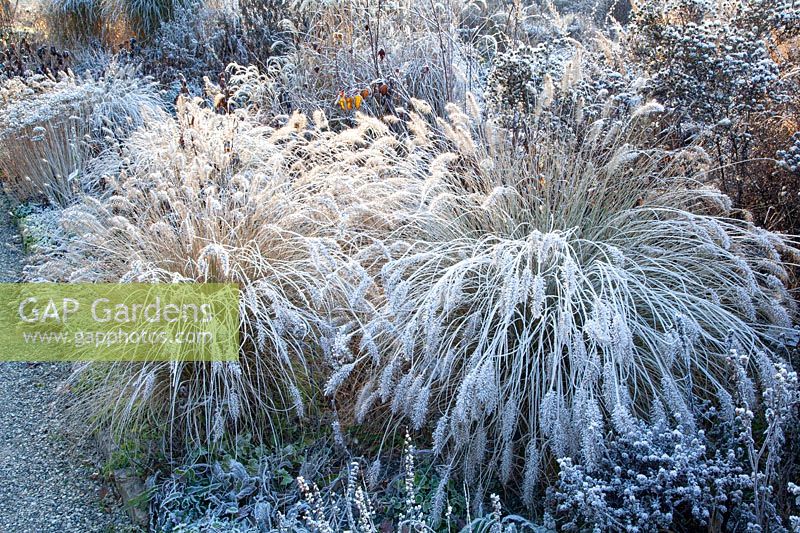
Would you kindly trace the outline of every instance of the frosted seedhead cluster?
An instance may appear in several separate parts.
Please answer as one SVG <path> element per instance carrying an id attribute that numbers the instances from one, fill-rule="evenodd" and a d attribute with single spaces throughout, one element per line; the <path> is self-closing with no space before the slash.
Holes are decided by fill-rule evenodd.
<path id="1" fill-rule="evenodd" d="M 535 47 L 521 45 L 501 53 L 494 59 L 493 68 L 487 81 L 488 89 L 486 96 L 487 101 L 499 111 L 508 115 L 507 122 L 511 121 L 514 114 L 533 114 L 539 100 L 553 100 L 553 78 L 562 75 L 564 65 L 569 58 L 571 50 L 565 42 L 556 40 L 540 44 Z"/>
<path id="2" fill-rule="evenodd" d="M 747 112 L 763 111 L 764 97 L 781 99 L 788 86 L 778 83 L 779 67 L 775 56 L 771 54 L 778 40 L 789 36 L 779 30 L 787 26 L 786 22 L 797 19 L 800 9 L 782 2 L 729 0 L 724 2 L 684 2 L 648 3 L 635 11 L 631 34 L 644 62 L 643 66 L 650 69 L 658 96 L 671 107 L 692 112 L 693 118 L 713 124 L 720 120 L 744 118 Z"/>
<path id="3" fill-rule="evenodd" d="M 800 172 L 800 131 L 792 135 L 791 140 L 792 143 L 788 149 L 778 151 L 776 155 L 780 166 L 793 173 L 797 173 Z"/>

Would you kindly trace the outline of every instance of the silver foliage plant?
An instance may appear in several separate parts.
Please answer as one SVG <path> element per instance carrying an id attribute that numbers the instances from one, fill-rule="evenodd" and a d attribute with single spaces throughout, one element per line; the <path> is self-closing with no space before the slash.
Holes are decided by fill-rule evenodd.
<path id="1" fill-rule="evenodd" d="M 516 147 L 506 132 L 451 105 L 449 121 L 437 121 L 435 128 L 445 140 L 421 145 L 407 158 L 425 161 L 425 191 L 408 225 L 383 241 L 381 258 L 370 264 L 384 296 L 360 331 L 360 351 L 329 380 L 326 392 L 333 396 L 348 378 L 358 391 L 353 413 L 358 423 L 376 408 L 392 411 L 391 423 L 431 429 L 433 451 L 462 472 L 468 482 L 480 485 L 496 473 L 503 481 L 521 480 L 524 498 L 529 504 L 548 458 L 574 457 L 591 466 L 600 455 L 608 428 L 624 434 L 658 405 L 690 432 L 697 429 L 695 404 L 707 398 L 732 413 L 734 390 L 752 378 L 754 364 L 727 357 L 731 345 L 755 352 L 779 343 L 796 310 L 786 287 L 786 261 L 798 254 L 791 241 L 740 220 L 724 196 L 697 183 L 708 167 L 706 154 L 694 148 L 674 152 L 646 148 L 652 116 L 664 109 L 651 102 L 621 116 L 609 105 L 599 114 L 584 114 L 579 105 L 567 109 L 577 130 L 554 128 L 547 106 L 553 97 L 544 94 L 526 147 Z M 769 356 L 760 364 L 773 365 Z"/>
<path id="2" fill-rule="evenodd" d="M 324 454 L 304 459 L 294 483 L 290 482 L 288 471 L 294 470 L 285 450 L 260 455 L 257 462 L 243 463 L 233 459 L 207 464 L 202 463 L 184 467 L 165 477 L 153 476 L 148 479 L 148 488 L 152 491 L 150 528 L 154 530 L 173 533 L 190 531 L 283 532 L 332 532 L 375 533 L 386 530 L 425 532 L 448 531 L 467 533 L 505 533 L 550 531 L 518 515 L 510 514 L 498 495 L 492 494 L 477 513 L 460 517 L 445 497 L 439 503 L 425 485 L 426 475 L 415 459 L 416 452 L 407 434 L 399 471 L 387 488 L 370 486 L 361 465 L 370 461 L 353 459 L 338 469 L 333 458 Z M 462 527 L 456 526 L 458 517 L 467 519 Z M 443 516 L 434 518 L 437 507 Z"/>

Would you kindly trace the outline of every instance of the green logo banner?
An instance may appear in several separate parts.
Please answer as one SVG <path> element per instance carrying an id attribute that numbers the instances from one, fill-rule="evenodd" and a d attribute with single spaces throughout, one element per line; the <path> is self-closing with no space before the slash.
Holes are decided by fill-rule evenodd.
<path id="1" fill-rule="evenodd" d="M 239 353 L 239 290 L 236 284 L 142 284 L 98 284 L 0 283 L 0 361 L 237 361 Z"/>

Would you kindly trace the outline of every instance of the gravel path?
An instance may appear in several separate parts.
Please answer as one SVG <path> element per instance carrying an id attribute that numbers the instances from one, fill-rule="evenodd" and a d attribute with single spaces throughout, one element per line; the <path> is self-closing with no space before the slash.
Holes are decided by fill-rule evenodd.
<path id="1" fill-rule="evenodd" d="M 100 474 L 101 459 L 91 443 L 77 441 L 62 430 L 60 414 L 52 406 L 57 385 L 69 369 L 65 364 L 0 363 L 0 533 L 121 532 L 135 531 L 109 485 Z M 9 216 L 5 198 L 0 198 L 0 281 L 18 281 L 23 258 L 20 237 Z"/>

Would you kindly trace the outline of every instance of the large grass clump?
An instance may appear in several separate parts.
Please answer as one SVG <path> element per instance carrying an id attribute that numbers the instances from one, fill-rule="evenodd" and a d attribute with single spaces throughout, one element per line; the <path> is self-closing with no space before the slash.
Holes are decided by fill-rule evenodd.
<path id="1" fill-rule="evenodd" d="M 90 44 L 104 43 L 113 47 L 133 37 L 148 39 L 153 36 L 163 23 L 169 22 L 173 18 L 175 11 L 182 3 L 171 0 L 46 0 L 42 9 L 48 34 L 52 37 L 63 42 Z"/>
<path id="2" fill-rule="evenodd" d="M 302 115 L 295 115 L 279 128 L 260 126 L 245 112 L 225 115 L 180 97 L 175 118 L 163 113 L 148 120 L 124 145 L 121 153 L 109 151 L 92 162 L 87 181 L 107 191 L 99 198 L 89 196 L 63 212 L 61 221 L 66 237 L 41 251 L 27 272 L 29 280 L 83 282 L 227 282 L 239 285 L 242 343 L 239 363 L 88 363 L 77 367 L 72 379 L 77 411 L 122 435 L 148 427 L 156 428 L 176 453 L 184 451 L 179 445 L 211 447 L 227 436 L 248 433 L 257 440 L 270 439 L 314 410 L 320 373 L 340 351 L 344 319 L 351 309 L 365 308 L 364 295 L 351 292 L 367 275 L 346 253 L 348 227 L 378 226 L 377 219 L 364 218 L 376 210 L 363 210 L 354 202 L 366 193 L 368 179 L 374 181 L 370 194 L 389 208 L 391 190 L 373 174 L 348 178 L 348 172 L 378 150 L 398 151 L 397 145 L 371 146 L 370 132 L 385 125 L 370 120 L 360 129 L 340 134 L 330 131 L 322 113 L 311 126 Z M 327 169 L 328 178 L 315 169 Z"/>
<path id="3" fill-rule="evenodd" d="M 758 365 L 729 355 L 733 347 L 755 354 L 779 343 L 796 305 L 786 289 L 788 276 L 784 260 L 797 252 L 786 239 L 758 228 L 736 216 L 723 194 L 699 186 L 708 158 L 698 149 L 667 151 L 646 147 L 659 106 L 650 102 L 627 114 L 609 102 L 598 115 L 575 105 L 559 112 L 578 128 L 565 127 L 543 103 L 525 144 L 514 144 L 512 134 L 451 106 L 449 122 L 439 121 L 430 141 L 414 149 L 426 190 L 407 226 L 384 238 L 381 255 L 364 255 L 383 293 L 374 316 L 361 331 L 360 353 L 331 377 L 326 391 L 351 401 L 355 420 L 364 422 L 376 408 L 390 413 L 388 425 L 431 429 L 433 450 L 470 482 L 486 486 L 492 473 L 522 482 L 523 495 L 530 503 L 540 475 L 547 472 L 549 458 L 576 457 L 589 465 L 601 455 L 607 431 L 635 431 L 634 419 L 652 420 L 651 413 L 664 413 L 688 432 L 700 427 L 696 406 L 707 400 L 729 415 L 741 405 L 737 391 L 757 375 L 763 384 L 775 376 L 770 362 Z M 349 375 L 356 399 L 339 389 Z"/>

